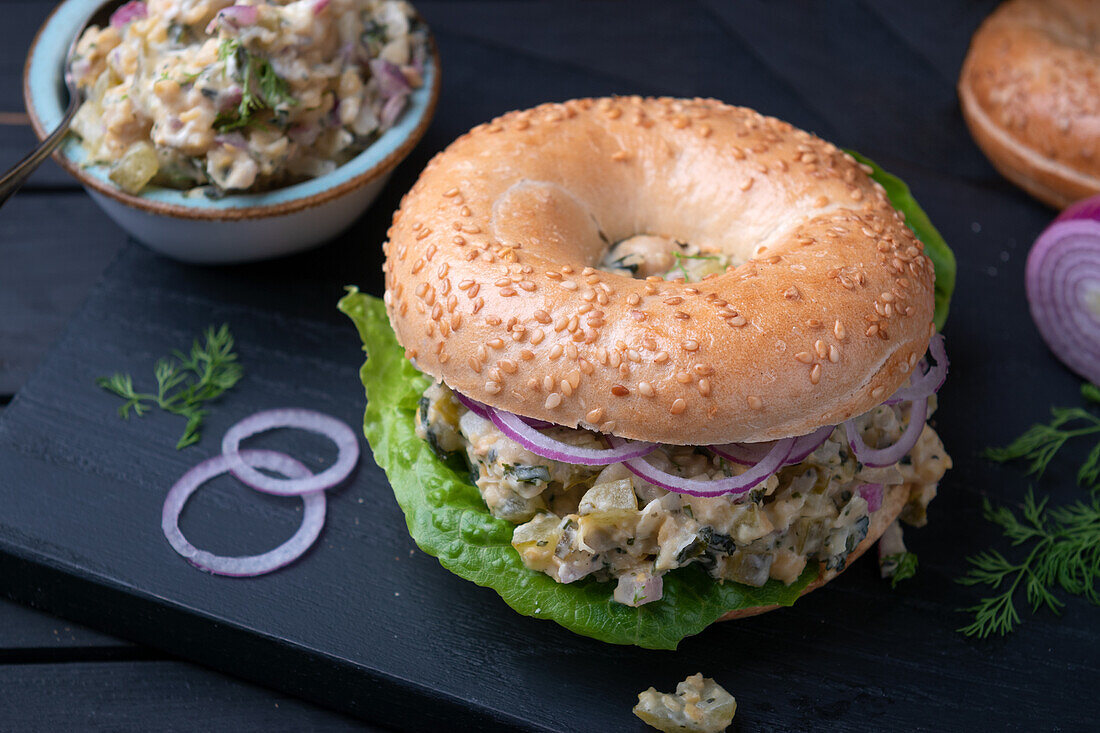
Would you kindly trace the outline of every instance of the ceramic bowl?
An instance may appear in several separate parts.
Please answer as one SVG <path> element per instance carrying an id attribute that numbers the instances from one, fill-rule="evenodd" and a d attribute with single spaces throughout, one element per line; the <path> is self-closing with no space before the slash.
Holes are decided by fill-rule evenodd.
<path id="1" fill-rule="evenodd" d="M 89 165 L 79 141 L 70 134 L 53 157 L 77 179 L 106 213 L 124 229 L 153 250 L 182 261 L 211 264 L 244 262 L 265 259 L 304 250 L 330 240 L 349 226 L 375 199 L 397 165 L 405 158 L 426 131 L 436 107 L 440 85 L 439 61 L 433 40 L 429 41 L 431 52 L 424 68 L 424 84 L 410 95 L 409 104 L 396 124 L 359 155 L 327 175 L 263 193 L 227 195 L 217 200 L 179 190 L 151 186 L 138 195 L 127 194 L 109 180 L 107 166 Z M 69 98 L 61 74 L 70 41 L 100 0 L 65 0 L 56 7 L 33 41 L 24 70 L 24 98 L 34 130 L 41 140 L 62 119 Z"/>

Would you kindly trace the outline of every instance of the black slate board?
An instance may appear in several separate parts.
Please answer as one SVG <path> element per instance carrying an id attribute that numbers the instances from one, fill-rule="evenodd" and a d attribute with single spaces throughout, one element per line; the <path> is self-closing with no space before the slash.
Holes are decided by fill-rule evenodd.
<path id="1" fill-rule="evenodd" d="M 111 268 L 58 344 L 0 419 L 0 592 L 96 627 L 395 728 L 442 729 L 473 726 L 538 730 L 615 730 L 641 727 L 628 713 L 637 692 L 652 684 L 666 689 L 696 670 L 715 677 L 737 694 L 740 730 L 1091 729 L 1100 711 L 1093 690 L 1100 673 L 1096 609 L 1072 599 L 1061 618 L 1040 614 L 1007 640 L 972 642 L 953 632 L 977 594 L 954 584 L 963 556 L 997 541 L 996 532 L 980 518 L 979 497 L 1017 501 L 1028 484 L 1018 469 L 994 467 L 977 457 L 982 447 L 1010 439 L 1054 404 L 1074 404 L 1078 382 L 1049 357 L 1027 317 L 1021 276 L 1027 246 L 1051 215 L 997 178 L 968 140 L 950 86 L 970 32 L 991 3 L 828 3 L 562 3 L 419 3 L 439 39 L 446 80 L 437 120 L 413 158 L 400 169 L 376 206 L 341 242 L 302 256 L 258 266 L 218 269 L 178 266 L 131 245 Z M 956 462 L 931 510 L 931 526 L 907 536 L 922 562 L 919 576 L 890 592 L 871 562 L 864 562 L 790 609 L 711 629 L 670 653 L 607 646 L 514 614 L 492 592 L 458 580 L 414 547 L 382 475 L 366 458 L 353 480 L 330 498 L 328 523 L 319 543 L 298 565 L 264 578 L 242 582 L 198 573 L 172 553 L 159 532 L 159 513 L 165 490 L 188 466 L 217 451 L 218 437 L 231 422 L 255 410 L 282 405 L 311 406 L 357 425 L 362 408 L 357 337 L 333 306 L 346 282 L 377 292 L 380 242 L 391 210 L 431 154 L 466 128 L 500 111 L 552 99 L 615 92 L 711 95 L 777 114 L 867 154 L 907 180 L 960 258 L 959 290 L 946 334 L 954 367 L 935 420 Z M 226 321 L 234 328 L 248 377 L 212 411 L 201 445 L 176 453 L 179 420 L 160 414 L 123 424 L 113 414 L 117 401 L 92 387 L 92 378 L 121 368 L 148 380 L 152 362 L 209 324 Z M 258 551 L 288 536 L 300 514 L 295 501 L 264 498 L 217 480 L 195 497 L 183 524 L 195 542 L 223 552 Z M 317 464 L 327 458 L 324 443 L 275 433 L 256 443 L 285 448 Z M 1068 470 L 1049 474 L 1039 486 L 1060 502 L 1079 495 Z"/>

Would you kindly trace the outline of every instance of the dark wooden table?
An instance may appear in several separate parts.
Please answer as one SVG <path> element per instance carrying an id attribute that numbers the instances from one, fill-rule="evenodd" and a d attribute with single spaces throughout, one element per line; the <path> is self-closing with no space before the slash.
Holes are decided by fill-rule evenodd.
<path id="1" fill-rule="evenodd" d="M 426 157 L 468 126 L 508 109 L 584 94 L 630 93 L 717 97 L 758 108 L 866 153 L 909 180 L 916 193 L 956 250 L 970 253 L 960 264 L 960 283 L 971 289 L 1018 272 L 1027 245 L 1049 213 L 1006 184 L 980 155 L 962 126 L 954 96 L 954 81 L 971 32 L 997 0 L 849 0 L 764 2 L 760 0 L 585 0 L 552 3 L 509 0 L 423 0 L 417 3 L 435 32 L 444 64 L 440 115 L 421 147 L 390 184 L 407 186 Z M 0 599 L 0 730 L 338 730 L 363 728 L 350 718 Z M 126 237 L 60 169 L 48 162 L 0 212 L 0 409 L 20 389 L 106 266 L 127 244 Z M 22 111 L 21 74 L 26 47 L 53 4 L 46 0 L 0 0 L 4 42 L 0 47 L 0 170 L 15 161 L 34 143 Z M 1093 720 L 1096 699 L 1064 701 L 1073 721 Z M 1050 397 L 1020 394 L 1020 413 L 1040 417 Z M 1019 719 L 1015 729 L 1073 729 L 1073 723 Z M 954 587 L 944 569 L 922 567 L 942 594 Z M 501 69 L 499 79 L 469 73 L 457 59 Z M 936 729 L 936 698 L 928 696 L 928 719 L 911 721 L 910 728 Z M 813 707 L 813 721 L 840 721 L 844 711 Z M 1095 609 L 1075 605 L 1066 615 L 1083 627 Z M 1060 398 L 1072 397 L 1075 381 L 1060 375 Z M 976 496 L 959 503 L 978 525 Z M 985 214 L 995 209 L 1010 213 L 1000 221 Z M 996 658 L 997 642 L 979 648 Z M 957 485 L 965 491 L 966 474 L 959 468 Z M 876 73 L 882 64 L 893 66 L 891 75 Z M 737 78 L 731 78 L 729 58 L 736 60 Z M 980 548 L 970 543 L 959 554 Z"/>

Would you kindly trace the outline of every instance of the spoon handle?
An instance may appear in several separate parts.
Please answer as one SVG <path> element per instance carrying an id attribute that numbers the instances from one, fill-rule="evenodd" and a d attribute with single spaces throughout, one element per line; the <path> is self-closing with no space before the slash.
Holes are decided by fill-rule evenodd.
<path id="1" fill-rule="evenodd" d="M 67 110 L 65 116 L 55 129 L 28 154 L 6 173 L 0 180 L 0 207 L 4 204 L 18 189 L 29 175 L 56 149 L 69 131 L 70 124 L 78 106 L 72 103 Z"/>

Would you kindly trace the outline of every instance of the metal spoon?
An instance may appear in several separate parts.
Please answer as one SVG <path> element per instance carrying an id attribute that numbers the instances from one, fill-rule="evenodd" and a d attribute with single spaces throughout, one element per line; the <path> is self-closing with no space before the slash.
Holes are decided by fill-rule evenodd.
<path id="1" fill-rule="evenodd" d="M 12 196 L 25 180 L 60 144 L 69 130 L 72 119 L 83 100 L 83 93 L 78 87 L 72 71 L 72 62 L 75 55 L 77 44 L 87 28 L 93 25 L 103 27 L 108 24 L 111 14 L 127 0 L 106 0 L 88 18 L 75 35 L 67 51 L 64 68 L 64 79 L 69 95 L 69 102 L 65 115 L 55 129 L 0 179 L 0 207 Z"/>

